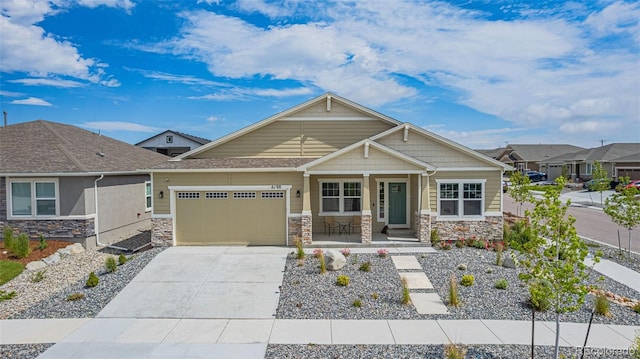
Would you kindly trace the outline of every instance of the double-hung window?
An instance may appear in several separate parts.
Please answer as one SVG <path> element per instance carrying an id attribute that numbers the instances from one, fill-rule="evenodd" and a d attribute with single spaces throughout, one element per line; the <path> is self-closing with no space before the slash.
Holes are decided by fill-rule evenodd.
<path id="1" fill-rule="evenodd" d="M 438 181 L 438 215 L 442 217 L 478 217 L 483 215 L 484 191 L 484 186 L 485 182 L 482 180 L 449 180 L 445 181 Z"/>
<path id="2" fill-rule="evenodd" d="M 9 182 L 10 192 L 10 212 L 11 216 L 20 217 L 49 217 L 57 215 L 57 203 L 58 199 L 57 192 L 57 182 L 49 180 L 17 180 Z"/>
<path id="3" fill-rule="evenodd" d="M 361 212 L 362 191 L 362 183 L 358 181 L 350 181 L 328 181 L 320 183 L 320 212 L 327 214 L 352 214 Z"/>
<path id="4" fill-rule="evenodd" d="M 145 185 L 145 211 L 151 211 L 152 207 L 152 191 L 151 182 L 146 180 Z"/>

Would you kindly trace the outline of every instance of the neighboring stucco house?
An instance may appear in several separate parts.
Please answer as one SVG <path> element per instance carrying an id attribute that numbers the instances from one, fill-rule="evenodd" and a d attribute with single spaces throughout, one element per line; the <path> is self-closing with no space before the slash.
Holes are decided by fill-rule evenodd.
<path id="1" fill-rule="evenodd" d="M 172 157 L 177 156 L 211 142 L 211 141 L 200 137 L 194 136 L 176 131 L 167 130 L 135 144 L 137 146 L 153 151 Z"/>
<path id="2" fill-rule="evenodd" d="M 330 218 L 339 223 L 359 222 L 360 242 L 371 243 L 373 233 L 380 233 L 384 227 L 411 229 L 419 240 L 428 242 L 431 228 L 438 228 L 442 239 L 457 239 L 462 235 L 473 235 L 489 239 L 501 239 L 503 221 L 501 181 L 503 173 L 509 166 L 411 124 L 403 123 L 333 94 L 325 94 L 151 168 L 153 188 L 152 238 L 155 244 L 174 245 L 201 245 L 231 243 L 259 245 L 290 245 L 294 236 L 300 236 L 307 245 L 326 232 L 325 222 Z"/>
<path id="3" fill-rule="evenodd" d="M 565 167 L 567 172 L 572 179 L 579 178 L 582 180 L 588 180 L 592 178 L 593 163 L 596 161 L 600 162 L 610 177 L 617 181 L 620 177 L 627 176 L 633 180 L 640 179 L 640 143 L 613 143 L 608 145 L 578 151 L 547 159 L 539 162 L 541 166 L 545 166 L 551 168 L 560 168 Z"/>
<path id="4" fill-rule="evenodd" d="M 513 167 L 519 171 L 538 171 L 547 173 L 549 178 L 552 179 L 560 175 L 559 172 L 556 176 L 554 168 L 550 167 L 542 167 L 539 165 L 544 160 L 569 153 L 573 153 L 584 149 L 584 148 L 567 144 L 510 144 L 496 152 L 493 150 L 484 150 L 481 152 L 487 154 L 492 153 L 492 157 L 500 161 Z"/>
<path id="5" fill-rule="evenodd" d="M 29 122 L 0 127 L 0 230 L 8 225 L 18 231 L 28 233 L 31 238 L 36 238 L 41 234 L 46 238 L 80 242 L 89 247 L 95 246 L 97 241 L 101 243 L 110 243 L 150 228 L 151 196 L 150 175 L 136 170 L 151 163 L 165 162 L 168 157 L 70 125 L 38 120 Z"/>

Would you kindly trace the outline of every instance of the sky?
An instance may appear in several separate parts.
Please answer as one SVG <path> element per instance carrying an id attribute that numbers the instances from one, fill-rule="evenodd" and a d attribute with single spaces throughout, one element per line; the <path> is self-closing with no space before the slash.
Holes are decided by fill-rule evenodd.
<path id="1" fill-rule="evenodd" d="M 402 122 L 409 122 L 471 148 L 488 149 L 512 144 L 567 143 L 589 148 L 616 142 L 640 142 L 640 1 L 609 0 L 557 1 L 548 0 L 350 1 L 181 0 L 1 0 L 0 5 L 0 107 L 12 124 L 40 119 L 74 125 L 134 144 L 168 129 L 214 140 L 330 91 Z"/>

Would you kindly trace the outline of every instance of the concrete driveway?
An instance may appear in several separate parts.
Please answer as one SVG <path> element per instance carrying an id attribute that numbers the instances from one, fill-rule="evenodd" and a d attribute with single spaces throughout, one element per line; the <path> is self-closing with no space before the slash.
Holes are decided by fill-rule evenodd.
<path id="1" fill-rule="evenodd" d="M 273 319 L 277 307 L 285 262 L 288 249 L 276 247 L 171 247 L 159 254 L 98 314 L 97 318 L 191 318 L 214 319 Z"/>

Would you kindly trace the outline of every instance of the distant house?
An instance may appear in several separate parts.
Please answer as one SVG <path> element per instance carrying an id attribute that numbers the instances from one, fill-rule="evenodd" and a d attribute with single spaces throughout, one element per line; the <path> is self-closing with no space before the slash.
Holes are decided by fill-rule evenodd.
<path id="1" fill-rule="evenodd" d="M 547 159 L 569 153 L 573 153 L 585 149 L 581 147 L 565 144 L 510 144 L 505 147 L 491 150 L 477 150 L 487 156 L 491 157 L 511 166 L 520 171 L 526 171 L 531 170 L 535 171 L 548 172 L 552 169 L 548 167 L 540 168 L 539 163 Z M 554 178 L 550 173 L 548 178 Z"/>
<path id="2" fill-rule="evenodd" d="M 137 146 L 163 154 L 172 157 L 177 156 L 192 150 L 210 142 L 210 140 L 195 136 L 190 135 L 176 131 L 167 130 L 135 144 Z"/>
<path id="3" fill-rule="evenodd" d="M 150 227 L 150 214 L 152 205 L 150 175 L 136 170 L 149 164 L 166 161 L 167 157 L 120 141 L 69 125 L 40 120 L 0 127 L 0 229 L 10 226 L 16 231 L 25 232 L 35 239 L 41 234 L 46 238 L 71 240 L 92 247 L 99 243 L 112 243 Z"/>
<path id="4" fill-rule="evenodd" d="M 633 179 L 640 179 L 640 143 L 613 143 L 605 146 L 582 150 L 550 158 L 539 162 L 540 166 L 544 166 L 548 168 L 560 168 L 565 167 L 567 172 L 573 179 L 578 178 L 585 180 L 592 179 L 593 162 L 599 161 L 610 177 L 616 180 L 623 176 L 627 176 Z"/>

